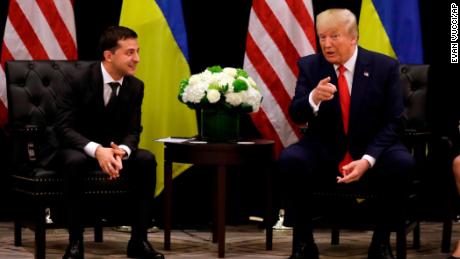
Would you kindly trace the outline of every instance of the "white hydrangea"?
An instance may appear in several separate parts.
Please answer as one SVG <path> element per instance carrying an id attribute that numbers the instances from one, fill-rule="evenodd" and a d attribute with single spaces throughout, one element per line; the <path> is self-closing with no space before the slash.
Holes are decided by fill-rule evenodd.
<path id="1" fill-rule="evenodd" d="M 210 89 L 209 91 L 208 89 L 206 96 L 209 102 L 211 103 L 215 103 L 219 101 L 221 95 L 219 91 L 215 89 Z"/>
<path id="2" fill-rule="evenodd" d="M 243 97 L 241 92 L 237 93 L 231 92 L 225 94 L 226 99 L 226 103 L 227 102 L 233 106 L 239 106 L 243 101 Z"/>
<path id="3" fill-rule="evenodd" d="M 200 80 L 203 82 L 209 82 L 211 77 L 212 77 L 213 73 L 212 73 L 208 70 L 207 70 L 203 71 L 203 72 L 199 74 Z"/>
<path id="4" fill-rule="evenodd" d="M 234 77 L 233 77 L 228 74 L 224 73 L 220 73 L 219 75 L 220 75 L 218 83 L 218 85 L 222 87 L 226 85 L 227 85 L 232 88 L 231 91 L 233 91 L 233 87 L 232 84 L 234 80 Z"/>
<path id="5" fill-rule="evenodd" d="M 192 103 L 200 103 L 200 102 L 205 95 L 206 93 L 207 86 L 204 82 L 200 82 L 193 85 L 190 85 L 187 87 L 185 89 L 182 96 L 182 101 L 185 103 L 191 102 Z"/>
<path id="6" fill-rule="evenodd" d="M 194 74 L 196 75 L 193 75 L 189 78 L 188 83 L 190 85 L 195 85 L 200 82 L 201 82 L 201 78 L 199 74 Z"/>
<path id="7" fill-rule="evenodd" d="M 252 110 L 253 112 L 257 112 L 259 110 L 261 101 L 262 101 L 262 97 L 260 93 L 260 92 L 253 87 L 249 87 L 248 90 L 243 92 L 245 96 L 245 103 L 246 103 L 251 106 L 252 106 Z"/>
<path id="8" fill-rule="evenodd" d="M 257 86 L 255 81 L 250 77 L 249 76 L 248 81 L 250 86 L 257 89 Z"/>
<path id="9" fill-rule="evenodd" d="M 237 69 L 231 67 L 227 67 L 223 69 L 223 73 L 231 77 L 232 78 L 234 78 L 237 74 Z"/>

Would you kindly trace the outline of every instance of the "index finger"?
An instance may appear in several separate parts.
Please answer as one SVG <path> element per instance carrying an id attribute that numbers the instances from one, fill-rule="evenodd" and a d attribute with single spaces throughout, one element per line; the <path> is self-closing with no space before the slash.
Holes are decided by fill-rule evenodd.
<path id="1" fill-rule="evenodd" d="M 318 84 L 321 85 L 322 85 L 326 84 L 330 82 L 331 78 L 330 76 L 329 76 L 325 78 L 321 80 L 320 80 Z"/>

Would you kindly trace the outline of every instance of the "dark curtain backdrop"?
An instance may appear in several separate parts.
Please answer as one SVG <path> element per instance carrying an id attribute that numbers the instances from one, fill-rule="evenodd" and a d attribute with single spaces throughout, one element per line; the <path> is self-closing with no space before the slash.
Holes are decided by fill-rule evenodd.
<path id="1" fill-rule="evenodd" d="M 245 44 L 251 0 L 183 0 L 183 8 L 188 36 L 190 64 L 192 73 L 200 72 L 208 66 L 215 65 L 241 67 L 243 63 Z M 433 72 L 432 81 L 437 84 L 440 77 L 445 77 L 451 73 L 446 72 L 450 67 L 448 63 L 449 57 L 450 1 L 440 1 L 420 0 L 423 39 L 425 63 L 436 64 L 435 74 Z M 74 0 L 78 50 L 79 58 L 85 60 L 98 59 L 97 46 L 100 33 L 108 26 L 118 23 L 121 8 L 122 0 Z M 7 159 L 7 138 L 4 133 L 0 130 L 0 215 L 8 215 L 9 204 L 5 198 L 8 187 L 5 175 L 8 168 Z M 208 174 L 193 177 L 191 173 L 178 178 L 176 185 L 183 185 L 183 191 L 193 193 L 193 195 L 184 195 L 192 199 L 197 199 L 210 196 L 208 188 L 203 191 L 197 191 L 196 189 L 186 188 L 192 182 L 212 185 Z M 315 14 L 331 7 L 345 7 L 350 9 L 359 17 L 361 0 L 313 0 Z M 261 193 L 262 182 L 257 181 L 258 176 L 254 175 L 252 179 L 248 179 L 248 174 L 244 175 L 244 180 L 238 178 L 243 176 L 236 174 L 236 182 L 242 181 L 252 183 L 247 189 L 251 189 L 250 193 Z M 3 39 L 4 26 L 7 12 L 8 0 L 0 0 L 0 39 Z M 241 202 L 240 198 L 246 196 L 240 189 L 237 195 L 229 195 L 229 202 L 237 204 Z M 245 128 L 249 131 L 256 131 L 247 118 Z M 441 85 L 445 89 L 454 85 L 458 86 L 458 79 L 454 79 L 450 85 Z M 258 207 L 251 204 L 247 205 L 248 208 Z M 229 192 L 236 192 L 234 188 L 229 188 Z M 263 200 L 256 199 L 258 203 L 263 204 Z M 193 204 L 193 202 L 184 201 L 184 204 Z M 202 217 L 198 211 L 196 218 Z"/>

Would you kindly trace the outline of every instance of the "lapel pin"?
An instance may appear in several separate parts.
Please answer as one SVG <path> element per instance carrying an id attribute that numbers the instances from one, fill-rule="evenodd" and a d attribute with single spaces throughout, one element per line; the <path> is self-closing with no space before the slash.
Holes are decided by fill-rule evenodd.
<path id="1" fill-rule="evenodd" d="M 369 77 L 369 72 L 365 71 L 364 71 L 363 75 L 366 77 Z"/>

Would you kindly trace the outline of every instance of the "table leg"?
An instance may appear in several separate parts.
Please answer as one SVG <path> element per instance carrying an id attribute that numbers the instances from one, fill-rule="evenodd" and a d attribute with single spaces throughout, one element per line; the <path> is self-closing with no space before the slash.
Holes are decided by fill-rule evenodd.
<path id="1" fill-rule="evenodd" d="M 273 221 L 272 214 L 273 216 L 272 209 L 272 171 L 268 166 L 265 170 L 266 178 L 266 213 L 265 217 L 266 239 L 266 250 L 272 250 L 273 230 Z"/>
<path id="2" fill-rule="evenodd" d="M 164 164 L 164 190 L 165 194 L 164 207 L 164 249 L 166 250 L 170 250 L 171 248 L 170 242 L 171 238 L 171 220 L 172 214 L 171 210 L 172 204 L 172 162 L 165 161 Z"/>
<path id="3" fill-rule="evenodd" d="M 225 257 L 225 211 L 226 203 L 225 205 L 226 199 L 226 170 L 225 166 L 218 166 L 217 185 L 217 224 L 218 254 L 219 258 Z"/>

